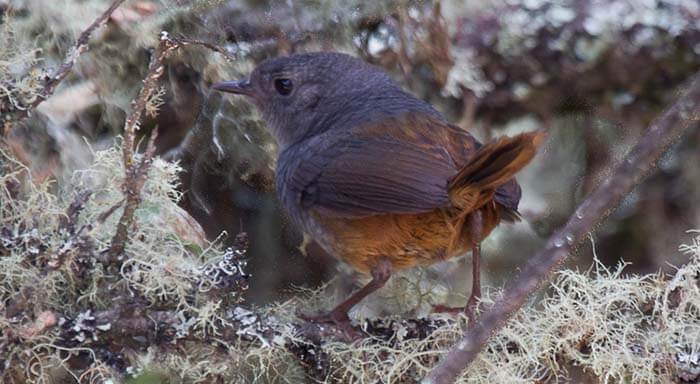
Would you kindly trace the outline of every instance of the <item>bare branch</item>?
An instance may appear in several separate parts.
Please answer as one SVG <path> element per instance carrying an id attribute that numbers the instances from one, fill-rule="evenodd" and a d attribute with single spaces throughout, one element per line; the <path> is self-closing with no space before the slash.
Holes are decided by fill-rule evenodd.
<path id="1" fill-rule="evenodd" d="M 104 223 L 108 217 L 112 215 L 116 209 L 117 209 L 123 205 L 124 201 L 123 199 L 122 199 L 109 208 L 104 212 L 100 214 L 97 218 L 97 223 L 100 224 Z"/>
<path id="2" fill-rule="evenodd" d="M 628 153 L 625 159 L 616 169 L 608 180 L 590 195 L 578 208 L 563 228 L 551 236 L 545 248 L 529 260 L 518 278 L 507 285 L 502 296 L 487 310 L 483 313 L 478 321 L 466 331 L 462 338 L 424 380 L 423 383 L 452 383 L 465 368 L 474 360 L 489 337 L 505 325 L 506 321 L 523 305 L 529 295 L 547 281 L 553 270 L 562 264 L 573 249 L 611 213 L 624 197 L 628 194 L 649 174 L 653 171 L 658 160 L 670 145 L 683 134 L 686 129 L 697 124 L 700 119 L 700 72 L 693 77 L 686 92 L 651 124 L 636 146 Z"/>
<path id="3" fill-rule="evenodd" d="M 85 205 L 92 195 L 93 191 L 88 190 L 84 190 L 79 192 L 75 197 L 73 202 L 69 206 L 64 217 L 61 218 L 60 227 L 64 229 L 68 230 L 69 233 L 74 234 L 75 232 L 75 227 L 78 217 L 80 213 L 85 207 Z"/>

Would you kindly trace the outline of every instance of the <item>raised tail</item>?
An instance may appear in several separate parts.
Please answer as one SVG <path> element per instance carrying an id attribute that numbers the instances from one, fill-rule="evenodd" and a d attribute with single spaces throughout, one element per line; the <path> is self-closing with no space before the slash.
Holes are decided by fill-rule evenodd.
<path id="1" fill-rule="evenodd" d="M 497 189 L 503 186 L 509 189 L 513 186 L 518 187 L 512 180 L 516 173 L 528 164 L 535 155 L 538 147 L 546 136 L 543 131 L 530 132 L 511 137 L 503 137 L 489 142 L 482 146 L 448 183 L 448 189 L 451 202 L 455 207 L 467 212 L 478 208 L 496 195 L 498 197 Z M 514 214 L 517 207 L 517 200 L 514 207 L 505 208 L 513 208 Z"/>

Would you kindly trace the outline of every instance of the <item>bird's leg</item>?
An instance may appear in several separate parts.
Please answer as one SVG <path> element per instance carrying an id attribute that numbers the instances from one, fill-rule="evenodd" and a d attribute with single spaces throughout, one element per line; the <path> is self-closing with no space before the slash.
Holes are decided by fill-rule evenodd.
<path id="1" fill-rule="evenodd" d="M 333 323 L 344 329 L 351 328 L 348 313 L 352 308 L 367 296 L 385 285 L 392 273 L 392 264 L 388 259 L 382 258 L 376 266 L 371 270 L 372 280 L 359 290 L 353 294 L 329 312 L 318 315 L 312 316 L 301 314 L 297 315 L 305 321 L 317 323 Z"/>
<path id="2" fill-rule="evenodd" d="M 480 270 L 480 258 L 481 244 L 483 229 L 483 220 L 481 210 L 477 210 L 469 216 L 467 225 L 470 235 L 470 240 L 472 244 L 472 288 L 471 293 L 464 310 L 471 323 L 475 320 L 475 312 L 479 301 L 481 297 Z"/>
<path id="3" fill-rule="evenodd" d="M 475 311 L 479 300 L 481 296 L 480 271 L 480 248 L 483 231 L 483 220 L 481 210 L 476 210 L 467 217 L 467 226 L 469 233 L 469 237 L 472 247 L 472 288 L 471 293 L 466 305 L 463 307 L 450 307 L 442 305 L 437 305 L 433 307 L 433 313 L 445 313 L 456 314 L 460 312 L 464 312 L 472 324 L 475 319 Z"/>

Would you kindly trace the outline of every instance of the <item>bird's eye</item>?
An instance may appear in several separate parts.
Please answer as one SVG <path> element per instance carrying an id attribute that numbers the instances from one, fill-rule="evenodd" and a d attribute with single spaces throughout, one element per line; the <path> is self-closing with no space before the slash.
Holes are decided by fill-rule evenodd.
<path id="1" fill-rule="evenodd" d="M 293 84 L 291 80 L 287 78 L 279 78 L 274 80 L 274 84 L 275 88 L 279 94 L 284 95 L 289 95 L 292 91 L 293 88 Z"/>

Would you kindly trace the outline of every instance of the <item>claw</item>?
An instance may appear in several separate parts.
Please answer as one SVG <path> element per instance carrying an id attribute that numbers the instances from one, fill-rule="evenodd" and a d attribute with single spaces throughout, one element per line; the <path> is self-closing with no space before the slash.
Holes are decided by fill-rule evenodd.
<path id="1" fill-rule="evenodd" d="M 477 317 L 477 312 L 479 301 L 478 302 L 479 297 L 475 295 L 471 295 L 467 303 L 464 307 L 450 307 L 442 305 L 435 305 L 432 309 L 431 313 L 444 313 L 452 315 L 456 315 L 462 313 L 466 315 L 469 321 L 469 324 L 473 324 Z"/>

